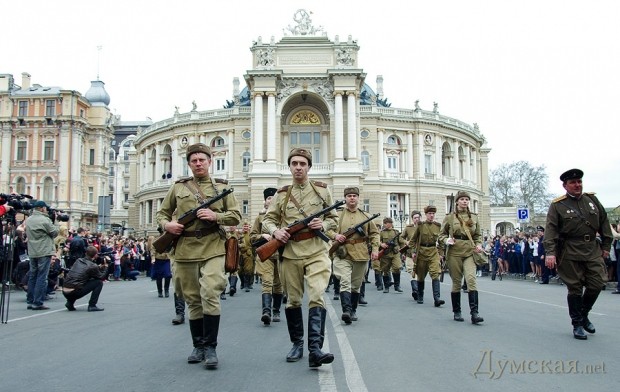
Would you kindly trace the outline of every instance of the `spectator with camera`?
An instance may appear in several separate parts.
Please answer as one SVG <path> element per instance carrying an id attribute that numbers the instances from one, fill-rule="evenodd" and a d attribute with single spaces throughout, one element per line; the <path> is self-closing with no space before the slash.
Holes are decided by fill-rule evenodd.
<path id="1" fill-rule="evenodd" d="M 53 224 L 48 215 L 48 205 L 43 201 L 40 200 L 34 203 L 32 213 L 26 222 L 26 234 L 28 238 L 28 253 L 30 260 L 30 274 L 28 282 L 28 288 L 27 299 L 28 309 L 37 310 L 43 310 L 50 309 L 44 303 L 47 291 L 47 280 L 50 267 L 51 257 L 56 252 L 54 243 L 54 239 L 59 232 L 59 228 Z"/>
<path id="2" fill-rule="evenodd" d="M 85 228 L 79 227 L 76 234 L 71 241 L 69 248 L 69 257 L 66 264 L 66 268 L 70 269 L 75 261 L 81 258 L 85 257 L 85 252 L 88 245 L 86 241 L 85 234 Z"/>
<path id="3" fill-rule="evenodd" d="M 107 264 L 105 258 L 99 266 L 96 262 L 98 255 L 97 247 L 91 246 L 87 246 L 84 258 L 78 258 L 66 275 L 65 281 L 63 289 L 63 294 L 67 300 L 65 307 L 70 311 L 75 311 L 75 301 L 91 293 L 87 310 L 91 312 L 104 310 L 105 309 L 97 306 L 98 299 L 103 287 L 103 280 L 107 274 Z"/>

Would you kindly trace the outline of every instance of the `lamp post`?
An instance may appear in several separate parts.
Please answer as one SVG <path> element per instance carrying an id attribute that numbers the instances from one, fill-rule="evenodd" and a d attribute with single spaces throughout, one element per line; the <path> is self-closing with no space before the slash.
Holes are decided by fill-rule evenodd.
<path id="1" fill-rule="evenodd" d="M 123 236 L 124 236 L 125 227 L 126 221 L 123 220 L 121 223 L 122 224 L 121 228 L 121 232 L 120 235 Z"/>
<path id="2" fill-rule="evenodd" d="M 403 210 L 399 210 L 397 216 L 394 218 L 400 222 L 400 230 L 402 234 L 403 228 L 403 224 L 406 220 L 408 218 L 404 215 Z"/>

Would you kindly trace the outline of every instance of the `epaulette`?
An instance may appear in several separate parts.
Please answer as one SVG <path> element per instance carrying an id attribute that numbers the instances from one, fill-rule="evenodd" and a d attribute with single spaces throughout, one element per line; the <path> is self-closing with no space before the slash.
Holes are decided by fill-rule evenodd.
<path id="1" fill-rule="evenodd" d="M 288 191 L 289 185 L 285 185 L 287 186 L 284 186 L 279 189 L 278 189 L 277 193 L 284 192 Z"/>
<path id="2" fill-rule="evenodd" d="M 585 192 L 585 194 L 594 196 L 596 193 L 594 192 Z"/>
<path id="3" fill-rule="evenodd" d="M 215 180 L 216 183 L 225 184 L 225 185 L 228 184 L 228 181 L 223 179 L 217 178 Z"/>
<path id="4" fill-rule="evenodd" d="M 441 224 L 439 222 L 433 221 L 432 223 L 436 225 L 437 226 L 441 227 Z"/>
<path id="5" fill-rule="evenodd" d="M 563 196 L 560 196 L 552 200 L 552 203 L 555 203 L 563 200 L 567 198 L 567 196 L 565 195 L 561 195 Z"/>
<path id="6" fill-rule="evenodd" d="M 194 180 L 193 179 L 193 177 L 184 177 L 186 178 L 182 178 L 174 182 L 177 183 L 184 183 L 190 181 Z"/>
<path id="7" fill-rule="evenodd" d="M 320 187 L 325 188 L 327 188 L 327 184 L 323 182 L 317 181 L 312 181 L 313 184 Z"/>

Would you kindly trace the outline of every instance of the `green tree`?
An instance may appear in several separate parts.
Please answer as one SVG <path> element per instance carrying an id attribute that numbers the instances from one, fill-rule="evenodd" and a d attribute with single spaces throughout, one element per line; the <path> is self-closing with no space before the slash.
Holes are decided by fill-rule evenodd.
<path id="1" fill-rule="evenodd" d="M 507 164 L 503 164 L 491 171 L 489 188 L 490 194 L 490 201 L 492 205 L 501 206 L 512 206 L 518 204 L 525 204 L 536 213 L 542 213 L 547 211 L 551 200 L 554 196 L 547 191 L 548 187 L 548 177 L 545 165 L 537 166 L 532 166 L 529 162 L 523 161 L 520 161 Z"/>

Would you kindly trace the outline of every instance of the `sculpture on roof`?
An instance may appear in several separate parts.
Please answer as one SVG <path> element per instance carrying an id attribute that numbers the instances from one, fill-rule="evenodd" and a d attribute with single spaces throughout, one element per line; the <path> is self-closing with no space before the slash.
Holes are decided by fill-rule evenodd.
<path id="1" fill-rule="evenodd" d="M 354 62 L 354 60 L 352 56 L 352 49 L 350 48 L 341 48 L 343 49 L 338 49 L 336 50 L 337 58 L 337 64 L 339 65 L 352 66 Z"/>
<path id="2" fill-rule="evenodd" d="M 310 17 L 311 12 L 309 12 L 303 9 L 298 9 L 295 13 L 293 19 L 298 25 L 294 26 L 288 25 L 286 29 L 283 30 L 285 36 L 288 35 L 287 31 L 296 36 L 303 35 L 301 36 L 310 35 L 317 35 L 315 34 L 324 30 L 322 26 L 315 27 L 312 25 L 312 21 Z"/>

